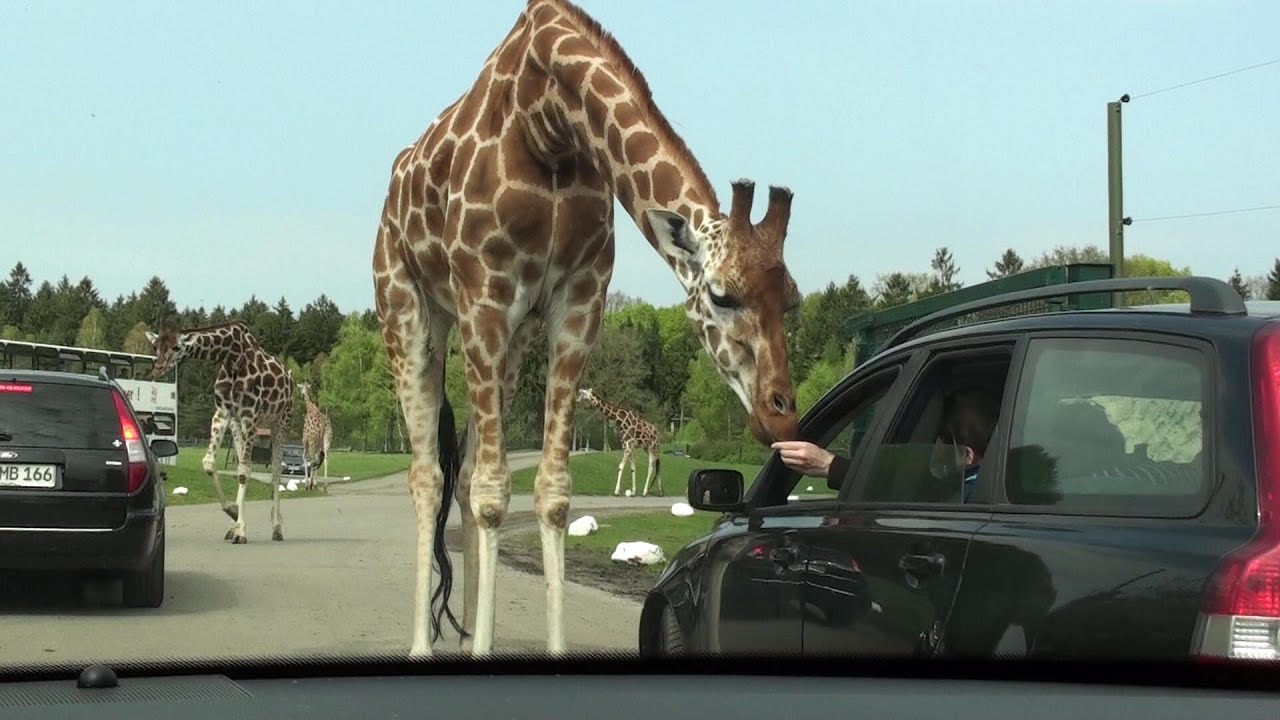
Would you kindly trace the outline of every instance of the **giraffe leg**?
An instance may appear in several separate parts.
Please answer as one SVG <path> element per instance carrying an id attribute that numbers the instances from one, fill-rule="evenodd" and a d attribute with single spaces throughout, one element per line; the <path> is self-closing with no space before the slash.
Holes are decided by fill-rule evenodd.
<path id="1" fill-rule="evenodd" d="M 476 436 L 475 417 L 473 413 L 469 419 L 465 438 L 466 444 L 459 482 L 457 499 L 462 510 L 462 528 L 464 543 L 464 627 L 469 633 L 474 631 L 477 611 L 478 569 L 478 529 L 470 503 L 470 480 L 475 466 Z M 509 346 L 503 384 L 503 408 L 510 407 L 516 388 L 520 369 L 539 324 L 537 319 L 531 317 L 521 324 L 513 335 Z"/>
<path id="2" fill-rule="evenodd" d="M 238 508 L 228 506 L 225 493 L 219 478 L 216 465 L 216 454 L 225 436 L 228 426 L 229 416 L 224 408 L 218 406 L 215 410 L 211 423 L 211 438 L 209 446 L 202 462 L 202 467 L 210 479 L 222 509 L 234 522 L 238 516 Z M 233 433 L 233 446 L 235 441 Z"/>
<path id="3" fill-rule="evenodd" d="M 439 437 L 445 352 L 450 320 L 444 312 L 411 291 L 390 294 L 390 298 L 380 292 L 377 300 L 384 341 L 389 354 L 398 397 L 405 419 L 412 456 L 408 477 L 409 490 L 416 518 L 417 538 L 411 646 L 410 657 L 429 657 L 433 654 L 429 626 L 438 633 L 438 627 L 432 621 L 431 610 L 433 558 L 437 555 L 436 536 L 439 513 L 442 507 L 445 479 L 440 463 Z M 442 582 L 447 569 L 441 565 Z M 387 317 L 397 318 L 388 324 Z"/>
<path id="4" fill-rule="evenodd" d="M 625 445 L 624 444 L 623 454 L 618 467 L 618 473 L 613 494 L 615 497 L 621 494 L 621 481 L 626 465 L 629 453 Z"/>
<path id="5" fill-rule="evenodd" d="M 564 541 L 570 506 L 572 483 L 569 471 L 569 455 L 576 404 L 574 398 L 592 344 L 598 331 L 602 314 L 602 304 L 590 302 L 580 306 L 571 306 L 559 313 L 549 329 L 549 363 L 546 396 L 543 450 L 534 487 L 534 509 L 539 521 L 543 555 L 548 633 L 548 652 L 556 656 L 566 651 L 566 641 L 563 621 L 564 559 Z M 601 282 L 607 287 L 607 273 Z"/>
<path id="6" fill-rule="evenodd" d="M 637 489 L 636 484 L 637 480 L 636 459 L 636 455 L 634 445 L 627 455 L 630 463 L 631 473 L 631 490 L 632 498 L 636 496 Z"/>
<path id="7" fill-rule="evenodd" d="M 237 517 L 228 535 L 233 544 L 243 544 L 247 543 L 245 516 L 246 512 L 244 507 L 247 487 L 247 483 L 250 479 L 251 467 L 252 438 L 255 437 L 255 424 L 251 418 L 242 418 L 232 421 L 233 435 L 233 440 L 236 440 L 235 430 L 239 427 L 239 437 L 236 444 L 238 457 L 237 474 L 238 481 L 236 507 L 238 511 Z"/>
<path id="8" fill-rule="evenodd" d="M 285 440 L 285 433 L 287 429 L 287 419 L 278 421 L 272 436 L 271 464 L 272 470 L 271 480 L 273 496 L 273 504 L 270 518 L 272 526 L 272 541 L 283 541 L 282 526 L 282 520 L 280 504 L 280 470 L 283 444 Z"/>
<path id="9" fill-rule="evenodd" d="M 656 454 L 656 450 L 650 447 L 647 452 L 647 473 L 644 485 L 643 495 L 648 496 L 651 483 L 654 477 Z M 660 495 L 660 491 L 655 488 L 655 493 Z"/>

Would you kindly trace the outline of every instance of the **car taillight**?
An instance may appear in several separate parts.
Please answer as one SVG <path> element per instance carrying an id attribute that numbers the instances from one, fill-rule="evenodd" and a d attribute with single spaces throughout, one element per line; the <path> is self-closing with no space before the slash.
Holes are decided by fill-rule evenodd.
<path id="1" fill-rule="evenodd" d="M 120 427 L 120 431 L 127 454 L 127 465 L 126 469 L 127 485 L 127 491 L 131 493 L 139 489 L 146 480 L 147 473 L 146 454 L 143 437 L 137 426 L 132 419 L 125 399 L 122 394 L 117 391 L 113 391 L 112 395 Z"/>
<path id="2" fill-rule="evenodd" d="M 6 383 L 0 383 L 0 393 L 16 393 L 29 394 L 33 392 L 33 386 L 28 384 Z"/>
<path id="3" fill-rule="evenodd" d="M 1259 526 L 1249 543 L 1224 556 L 1210 584 L 1197 626 L 1195 651 L 1199 656 L 1254 660 L 1280 660 L 1280 324 L 1270 323 L 1256 333 L 1251 351 L 1251 381 L 1253 393 L 1253 439 L 1255 450 Z"/>

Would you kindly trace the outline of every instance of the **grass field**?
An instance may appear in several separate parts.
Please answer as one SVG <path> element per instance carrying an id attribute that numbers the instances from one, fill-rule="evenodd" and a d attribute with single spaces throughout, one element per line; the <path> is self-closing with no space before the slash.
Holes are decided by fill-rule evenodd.
<path id="1" fill-rule="evenodd" d="M 706 534 L 718 514 L 698 511 L 690 517 L 675 517 L 666 509 L 597 518 L 599 528 L 596 533 L 586 536 L 566 536 L 566 551 L 578 551 L 590 553 L 593 561 L 621 565 L 610 558 L 619 543 L 640 541 L 654 543 L 662 549 L 666 561 L 635 568 L 656 574 L 663 570 L 672 557 L 690 542 Z"/>
<path id="2" fill-rule="evenodd" d="M 612 495 L 617 477 L 618 464 L 621 460 L 621 452 L 595 452 L 570 456 L 570 467 L 574 495 Z M 664 496 L 676 499 L 685 497 L 688 479 L 692 471 L 705 468 L 723 468 L 739 470 L 744 476 L 744 487 L 749 487 L 760 469 L 760 465 L 742 465 L 712 462 L 671 455 L 661 455 L 660 471 L 663 481 Z M 512 473 L 512 493 L 531 493 L 537 468 L 527 468 Z M 647 469 L 647 454 L 632 454 L 636 462 L 636 494 L 642 492 Z M 631 488 L 629 464 L 623 473 L 622 493 Z M 650 495 L 655 492 L 651 484 Z"/>
<path id="3" fill-rule="evenodd" d="M 169 505 L 187 505 L 216 502 L 217 497 L 213 487 L 200 465 L 206 448 L 186 447 L 180 449 L 176 466 L 163 466 L 168 477 Z M 378 477 L 406 470 L 409 464 L 409 454 L 386 454 L 334 451 L 329 458 L 329 471 L 336 477 L 350 476 L 354 480 Z M 234 501 L 237 485 L 234 462 L 225 469 L 222 465 L 226 448 L 219 450 L 218 459 L 221 483 L 230 501 Z M 247 485 L 246 495 L 247 501 L 271 499 L 271 485 L 254 480 Z M 282 498 L 316 497 L 323 494 L 323 477 L 317 477 L 317 490 L 310 492 L 303 490 L 281 493 Z M 172 489 L 179 486 L 188 488 L 187 495 L 172 495 Z M 257 464 L 252 471 L 259 472 L 265 469 Z"/>

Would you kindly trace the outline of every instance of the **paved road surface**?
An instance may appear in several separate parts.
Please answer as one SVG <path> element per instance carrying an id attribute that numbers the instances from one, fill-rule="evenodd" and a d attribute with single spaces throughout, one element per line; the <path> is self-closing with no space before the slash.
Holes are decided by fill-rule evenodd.
<path id="1" fill-rule="evenodd" d="M 132 610 L 101 604 L 118 598 L 118 584 L 86 587 L 82 605 L 69 590 L 45 583 L 31 588 L 0 587 L 0 664 L 189 658 L 407 653 L 411 618 L 412 551 L 416 532 L 403 475 L 330 488 L 331 496 L 283 502 L 285 542 L 270 542 L 269 502 L 247 503 L 247 545 L 232 546 L 222 539 L 230 521 L 212 505 L 168 508 L 167 599 L 159 610 Z M 568 583 L 565 606 L 570 650 L 634 650 L 640 605 L 589 587 Z M 500 566 L 495 651 L 541 652 L 545 647 L 545 598 L 541 579 Z M 572 518 L 591 507 L 667 507 L 674 498 L 614 498 L 576 497 Z M 514 496 L 510 507 L 513 512 L 532 510 L 531 496 Z M 436 646 L 442 653 L 458 647 L 451 630 Z M 512 459 L 512 469 L 537 463 L 537 455 Z M 459 574 L 452 607 L 461 614 L 461 583 Z M 454 553 L 454 568 L 460 573 L 462 558 Z"/>

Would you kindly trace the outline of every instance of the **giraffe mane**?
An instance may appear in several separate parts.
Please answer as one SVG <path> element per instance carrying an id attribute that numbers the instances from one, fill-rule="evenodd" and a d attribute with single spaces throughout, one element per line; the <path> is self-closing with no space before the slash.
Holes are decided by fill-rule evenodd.
<path id="1" fill-rule="evenodd" d="M 638 103 L 643 114 L 655 124 L 660 136 L 670 140 L 674 154 L 692 180 L 698 185 L 701 192 L 707 195 L 709 206 L 719 209 L 720 204 L 714 188 L 698 160 L 655 103 L 647 81 L 641 71 L 629 57 L 614 36 L 610 33 L 596 20 L 569 0 L 529 0 L 530 9 L 541 2 L 547 2 L 559 9 L 576 27 L 579 33 L 595 46 L 605 60 L 616 69 Z"/>

